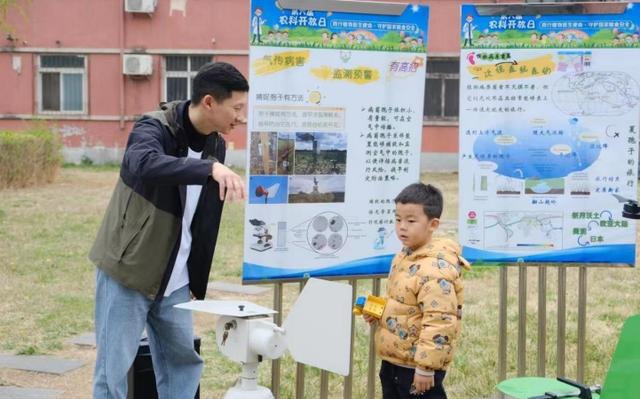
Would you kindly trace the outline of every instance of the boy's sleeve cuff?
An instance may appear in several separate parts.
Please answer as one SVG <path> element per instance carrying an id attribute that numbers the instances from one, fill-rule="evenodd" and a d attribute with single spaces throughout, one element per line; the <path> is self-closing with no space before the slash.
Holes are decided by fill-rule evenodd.
<path id="1" fill-rule="evenodd" d="M 435 374 L 433 370 L 426 370 L 416 367 L 415 369 L 415 373 L 422 376 L 434 376 L 434 374 Z"/>

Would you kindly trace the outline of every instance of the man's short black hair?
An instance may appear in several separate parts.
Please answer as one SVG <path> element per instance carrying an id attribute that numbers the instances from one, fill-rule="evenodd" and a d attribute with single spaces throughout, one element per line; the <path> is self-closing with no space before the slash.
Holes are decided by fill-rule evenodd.
<path id="1" fill-rule="evenodd" d="M 199 70 L 193 81 L 191 101 L 192 105 L 198 105 L 205 95 L 210 95 L 219 103 L 231 97 L 233 91 L 246 92 L 250 89 L 246 79 L 239 70 L 229 63 L 218 62 L 204 64 Z"/>
<path id="2" fill-rule="evenodd" d="M 408 204 L 415 204 L 422 205 L 424 213 L 429 219 L 440 218 L 443 210 L 443 197 L 440 190 L 430 184 L 418 183 L 414 183 L 404 188 L 395 198 L 395 203 Z"/>

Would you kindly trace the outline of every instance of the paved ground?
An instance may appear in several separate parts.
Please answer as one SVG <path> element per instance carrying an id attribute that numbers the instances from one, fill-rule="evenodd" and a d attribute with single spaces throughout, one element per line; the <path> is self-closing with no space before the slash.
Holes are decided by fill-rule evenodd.
<path id="1" fill-rule="evenodd" d="M 90 331 L 69 339 L 61 350 L 48 356 L 16 356 L 12 354 L 0 353 L 0 379 L 8 386 L 0 386 L 0 399 L 85 399 L 91 397 L 91 384 L 95 359 L 95 334 Z M 251 300 L 258 297 L 271 296 L 272 291 L 269 286 L 242 286 L 238 284 L 223 282 L 212 282 L 210 286 L 208 296 L 212 299 L 236 299 Z M 211 318 L 202 316 L 196 312 L 194 318 L 196 333 L 211 329 Z M 202 393 L 201 399 L 217 399 Z"/>

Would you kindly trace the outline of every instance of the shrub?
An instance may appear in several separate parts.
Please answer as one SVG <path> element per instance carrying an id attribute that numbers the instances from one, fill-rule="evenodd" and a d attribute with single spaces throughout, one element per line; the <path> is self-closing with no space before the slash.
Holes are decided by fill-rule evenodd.
<path id="1" fill-rule="evenodd" d="M 61 163 L 61 142 L 59 136 L 48 130 L 37 128 L 21 132 L 0 131 L 0 189 L 7 188 L 17 188 L 53 182 Z"/>

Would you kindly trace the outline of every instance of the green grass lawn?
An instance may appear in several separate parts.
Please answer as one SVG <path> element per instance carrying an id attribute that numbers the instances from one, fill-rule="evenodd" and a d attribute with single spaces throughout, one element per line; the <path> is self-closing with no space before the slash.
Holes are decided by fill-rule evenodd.
<path id="1" fill-rule="evenodd" d="M 0 191 L 0 351 L 18 354 L 52 354 L 70 357 L 84 357 L 88 363 L 84 370 L 66 377 L 48 377 L 22 372 L 0 371 L 0 385 L 16 385 L 65 390 L 65 398 L 85 398 L 90 395 L 93 352 L 89 350 L 79 351 L 66 341 L 73 335 L 93 329 L 93 300 L 95 269 L 87 259 L 87 254 L 117 178 L 117 167 L 67 167 L 62 169 L 55 183 L 43 187 Z M 466 276 L 465 313 L 459 347 L 445 384 L 451 398 L 491 398 L 496 380 L 497 351 L 498 273 L 494 266 L 474 270 Z M 640 279 L 635 269 L 596 268 L 588 272 L 588 308 L 586 366 L 586 383 L 602 383 L 623 321 L 640 308 L 640 296 L 636 294 Z M 215 316 L 195 314 L 196 331 L 202 338 L 202 352 L 206 362 L 202 383 L 202 398 L 218 398 L 236 380 L 240 367 L 220 356 L 214 342 Z M 211 279 L 241 282 L 243 203 L 229 203 L 225 208 Z M 576 377 L 577 270 L 569 269 L 567 285 L 567 377 Z M 357 319 L 354 351 L 353 398 L 365 398 L 369 332 L 362 321 Z M 444 234 L 455 236 L 458 191 L 456 174 L 428 174 L 422 180 L 436 184 L 445 192 Z M 528 274 L 527 366 L 529 374 L 534 374 L 536 362 L 536 333 L 537 275 L 533 268 Z M 548 271 L 547 310 L 547 374 L 555 377 L 556 270 Z M 514 376 L 517 329 L 517 275 L 513 269 L 509 274 L 509 358 L 508 373 Z M 287 356 L 283 359 L 281 398 L 292 398 L 295 387 L 295 363 Z M 319 371 L 306 366 L 306 397 L 318 398 Z M 330 398 L 342 397 L 343 377 L 332 375 L 329 380 Z M 285 284 L 285 316 L 299 289 L 299 283 Z M 265 306 L 272 306 L 272 293 L 256 297 L 243 297 Z M 270 385 L 270 363 L 261 365 L 261 385 Z M 358 294 L 370 292 L 370 280 L 358 281 Z M 215 293 L 215 298 L 231 298 L 235 296 Z"/>

